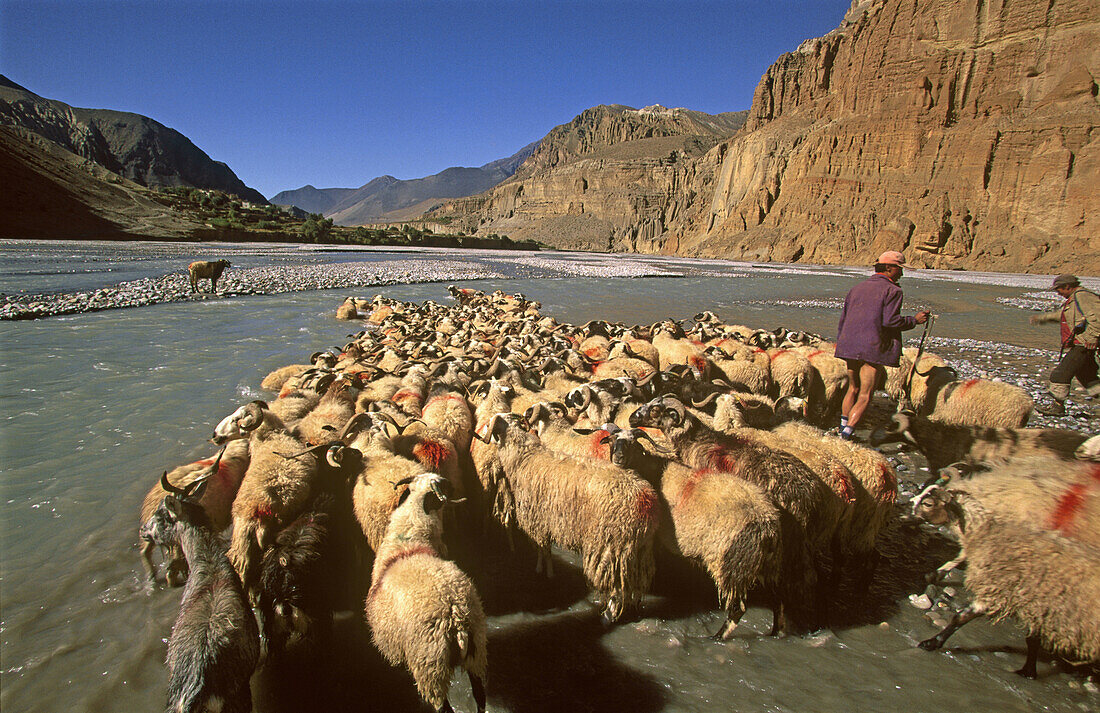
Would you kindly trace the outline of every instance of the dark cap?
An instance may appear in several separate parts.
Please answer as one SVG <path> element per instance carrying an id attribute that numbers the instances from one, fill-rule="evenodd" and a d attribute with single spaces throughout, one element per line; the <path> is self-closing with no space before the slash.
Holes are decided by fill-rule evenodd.
<path id="1" fill-rule="evenodd" d="M 1064 287 L 1075 287 L 1080 285 L 1078 278 L 1072 274 L 1062 274 L 1054 279 L 1052 286 L 1053 289 Z"/>

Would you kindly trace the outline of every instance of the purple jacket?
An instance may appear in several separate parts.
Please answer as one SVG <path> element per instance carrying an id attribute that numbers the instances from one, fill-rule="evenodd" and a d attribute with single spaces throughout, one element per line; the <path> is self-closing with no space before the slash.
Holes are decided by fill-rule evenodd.
<path id="1" fill-rule="evenodd" d="M 901 352 L 901 332 L 913 328 L 916 324 L 914 316 L 900 316 L 903 294 L 902 289 L 885 275 L 876 273 L 850 290 L 846 297 L 839 323 L 835 354 L 838 359 L 854 359 L 885 366 L 898 366 Z"/>

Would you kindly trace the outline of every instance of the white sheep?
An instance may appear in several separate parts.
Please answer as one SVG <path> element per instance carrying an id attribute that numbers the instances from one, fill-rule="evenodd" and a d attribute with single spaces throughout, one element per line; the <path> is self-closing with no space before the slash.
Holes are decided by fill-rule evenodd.
<path id="1" fill-rule="evenodd" d="M 486 623 L 481 601 L 470 578 L 453 563 L 441 557 L 442 535 L 441 509 L 450 501 L 449 482 L 436 474 L 426 473 L 407 480 L 397 481 L 396 485 L 408 485 L 391 517 L 383 540 L 376 554 L 370 589 L 365 602 L 365 613 L 376 647 L 391 664 L 405 666 L 412 674 L 421 697 L 437 711 L 453 711 L 447 698 L 454 669 L 458 665 L 466 670 L 479 713 L 486 710 L 487 644 Z"/>

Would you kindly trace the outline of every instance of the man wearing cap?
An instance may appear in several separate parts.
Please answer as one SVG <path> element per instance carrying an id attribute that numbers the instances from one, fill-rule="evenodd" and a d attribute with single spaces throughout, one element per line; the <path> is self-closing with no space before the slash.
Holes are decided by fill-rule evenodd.
<path id="1" fill-rule="evenodd" d="M 904 256 L 899 251 L 885 251 L 877 260 L 871 277 L 855 286 L 848 292 L 840 318 L 835 356 L 846 361 L 849 384 L 843 400 L 840 437 L 851 440 L 853 430 L 862 418 L 871 400 L 875 387 L 886 366 L 899 366 L 901 351 L 901 333 L 927 321 L 930 312 L 922 311 L 911 317 L 900 314 L 903 298 L 902 290 L 897 284 L 903 274 Z"/>
<path id="2" fill-rule="evenodd" d="M 1041 406 L 1036 410 L 1047 415 L 1062 415 L 1066 414 L 1065 401 L 1069 397 L 1071 380 L 1076 377 L 1091 397 L 1100 396 L 1100 381 L 1096 359 L 1097 344 L 1100 337 L 1100 296 L 1081 287 L 1078 278 L 1071 274 L 1062 274 L 1054 279 L 1052 287 L 1065 301 L 1059 309 L 1030 317 L 1031 324 L 1059 321 L 1061 329 L 1061 343 L 1063 353 L 1059 363 L 1051 373 L 1048 389 L 1054 401 L 1051 406 Z"/>

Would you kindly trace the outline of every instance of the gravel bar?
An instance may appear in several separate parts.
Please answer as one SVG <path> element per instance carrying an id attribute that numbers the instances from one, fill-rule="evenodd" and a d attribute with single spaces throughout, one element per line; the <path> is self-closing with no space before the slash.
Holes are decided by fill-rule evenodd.
<path id="1" fill-rule="evenodd" d="M 414 263 L 398 262 L 372 263 L 346 263 L 331 265 L 313 265 L 309 264 L 229 270 L 219 280 L 219 296 L 266 295 L 309 290 L 339 289 L 384 285 L 457 281 L 481 279 L 504 279 L 503 275 L 473 263 L 449 261 L 418 261 Z M 20 320 L 210 298 L 210 292 L 192 294 L 188 278 L 181 274 L 168 274 L 157 278 L 141 279 L 91 291 L 43 295 L 5 295 L 0 310 L 0 320 Z M 209 289 L 209 280 L 201 280 L 200 289 Z"/>

